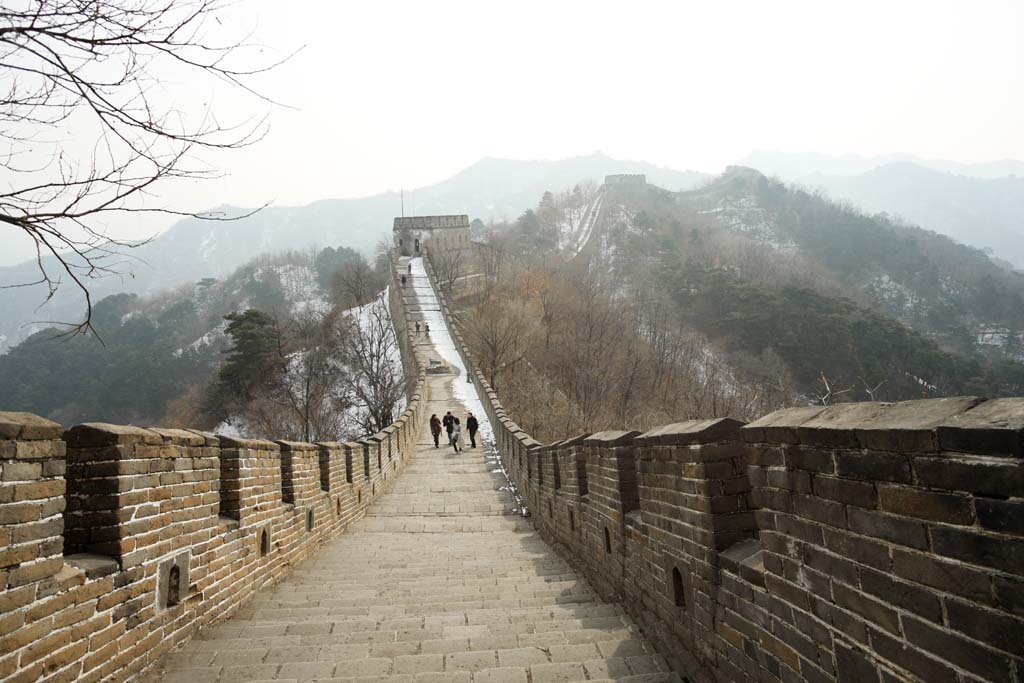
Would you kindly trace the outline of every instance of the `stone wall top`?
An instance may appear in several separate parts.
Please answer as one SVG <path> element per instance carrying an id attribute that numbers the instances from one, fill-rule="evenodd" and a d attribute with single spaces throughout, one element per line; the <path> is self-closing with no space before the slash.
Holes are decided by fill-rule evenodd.
<path id="1" fill-rule="evenodd" d="M 205 435 L 189 430 L 165 428 L 150 428 L 150 430 L 160 435 L 165 444 L 180 446 L 193 446 L 216 445 L 220 442 L 214 437 L 215 441 L 211 445 Z"/>
<path id="2" fill-rule="evenodd" d="M 275 440 L 275 443 L 279 446 L 281 451 L 291 452 L 292 451 L 311 451 L 318 450 L 318 446 L 316 444 L 307 442 L 299 442 L 283 440 Z"/>
<path id="3" fill-rule="evenodd" d="M 273 450 L 280 450 L 280 446 L 276 443 L 272 441 L 260 439 L 252 439 L 221 435 L 218 435 L 221 447 L 225 449 Z"/>
<path id="4" fill-rule="evenodd" d="M 1018 458 L 1024 457 L 1024 398 L 1001 398 L 987 401 L 963 413 L 950 417 L 936 428 L 940 444 L 944 450 L 959 451 L 981 454 L 1012 455 Z"/>
<path id="5" fill-rule="evenodd" d="M 0 411 L 0 440 L 48 440 L 61 438 L 63 428 L 57 423 L 30 413 L 22 412 L 10 412 Z"/>
<path id="6" fill-rule="evenodd" d="M 877 450 L 950 451 L 1024 458 L 1024 398 L 987 399 L 967 396 L 906 401 L 895 403 L 874 402 L 837 404 L 826 407 L 799 407 L 780 410 L 763 417 L 739 430 L 743 439 L 749 443 L 772 442 L 830 447 L 864 448 Z"/>
<path id="7" fill-rule="evenodd" d="M 640 434 L 639 431 L 607 430 L 590 435 L 583 442 L 589 445 L 614 446 L 627 443 Z"/>
<path id="8" fill-rule="evenodd" d="M 717 419 L 691 420 L 661 426 L 640 435 L 636 439 L 649 445 L 662 444 L 685 445 L 710 442 L 736 436 L 739 429 L 744 423 L 731 418 L 715 418 Z"/>
<path id="9" fill-rule="evenodd" d="M 393 230 L 397 231 L 407 229 L 464 228 L 468 228 L 470 226 L 468 215 L 462 214 L 460 215 L 441 215 L 425 216 L 395 217 Z"/>
<path id="10" fill-rule="evenodd" d="M 65 440 L 69 447 L 77 448 L 135 444 L 139 443 L 154 445 L 162 444 L 165 440 L 157 431 L 135 427 L 96 422 L 81 424 L 74 426 L 65 433 Z"/>

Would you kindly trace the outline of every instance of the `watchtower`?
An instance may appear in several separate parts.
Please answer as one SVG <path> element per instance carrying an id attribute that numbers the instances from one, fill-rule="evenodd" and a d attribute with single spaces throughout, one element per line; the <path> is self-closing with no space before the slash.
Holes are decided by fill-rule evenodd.
<path id="1" fill-rule="evenodd" d="M 423 249 L 429 242 L 430 248 L 440 250 L 465 248 L 469 246 L 469 215 L 451 215 L 395 217 L 393 231 L 395 246 L 403 256 L 417 256 L 423 254 Z"/>

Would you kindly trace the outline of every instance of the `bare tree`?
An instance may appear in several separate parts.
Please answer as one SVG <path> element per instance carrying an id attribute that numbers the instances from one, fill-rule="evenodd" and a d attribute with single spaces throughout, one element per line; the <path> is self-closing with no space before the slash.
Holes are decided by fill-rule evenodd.
<path id="1" fill-rule="evenodd" d="M 351 325 L 326 322 L 321 316 L 308 312 L 295 318 L 291 323 L 288 335 L 280 335 L 279 352 L 284 370 L 272 395 L 277 403 L 286 408 L 291 418 L 287 432 L 304 441 L 337 440 L 345 429 L 345 417 L 352 404 L 353 381 L 340 359 L 340 351 L 351 336 Z"/>
<path id="2" fill-rule="evenodd" d="M 450 297 L 456 282 L 462 275 L 463 265 L 463 249 L 438 249 L 429 252 L 429 256 L 441 289 Z"/>
<path id="3" fill-rule="evenodd" d="M 878 396 L 883 385 L 886 384 L 887 380 L 883 380 L 872 387 L 867 381 L 862 378 L 860 378 L 864 391 L 868 396 L 870 401 L 874 402 L 879 400 Z"/>
<path id="4" fill-rule="evenodd" d="M 333 288 L 348 298 L 352 306 L 360 306 L 371 300 L 377 293 L 378 279 L 374 271 L 364 259 L 359 258 L 343 264 L 335 273 L 332 278 Z"/>
<path id="5" fill-rule="evenodd" d="M 815 390 L 815 398 L 822 406 L 828 406 L 835 397 L 847 393 L 852 390 L 852 386 L 839 390 L 835 389 L 834 384 L 834 380 L 831 382 L 822 370 L 819 380 L 822 388 Z"/>
<path id="6" fill-rule="evenodd" d="M 346 347 L 345 356 L 347 364 L 354 375 L 352 389 L 356 404 L 362 408 L 361 426 L 366 433 L 376 433 L 393 422 L 406 390 L 406 382 L 398 357 L 398 344 L 387 308 L 380 300 L 371 305 L 365 313 L 366 317 L 362 325 L 354 325 L 352 337 Z"/>
<path id="7" fill-rule="evenodd" d="M 5 287 L 45 284 L 48 289 L 47 301 L 66 283 L 82 291 L 86 300 L 84 319 L 69 326 L 72 333 L 92 330 L 89 280 L 124 272 L 128 262 L 124 251 L 143 242 L 107 238 L 98 220 L 116 212 L 151 212 L 220 220 L 240 218 L 145 206 L 157 186 L 167 180 L 208 178 L 216 175 L 192 157 L 201 149 L 235 149 L 258 141 L 266 131 L 265 115 L 224 124 L 210 110 L 196 114 L 176 109 L 161 77 L 169 70 L 211 77 L 260 97 L 246 83 L 249 76 L 266 71 L 282 61 L 267 62 L 246 37 L 219 43 L 212 36 L 225 30 L 218 15 L 230 4 L 227 0 L 19 0 L 0 7 L 0 71 L 6 88 L 0 101 L 0 165 L 8 180 L 0 190 L 0 222 L 23 232 L 34 241 L 39 278 L 35 283 L 14 283 Z M 90 155 L 76 155 L 62 128 L 73 123 L 77 129 L 97 130 L 97 140 Z"/>
<path id="8" fill-rule="evenodd" d="M 492 387 L 497 387 L 499 374 L 506 370 L 511 369 L 525 357 L 527 350 L 527 317 L 521 309 L 513 306 L 497 306 L 488 304 L 476 307 L 470 314 L 463 316 L 463 325 L 469 344 L 476 356 L 481 370 L 486 376 Z"/>

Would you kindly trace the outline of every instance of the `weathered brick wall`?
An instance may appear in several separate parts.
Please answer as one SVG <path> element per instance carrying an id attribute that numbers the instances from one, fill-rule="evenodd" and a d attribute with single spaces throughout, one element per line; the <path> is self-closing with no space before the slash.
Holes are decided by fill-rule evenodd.
<path id="1" fill-rule="evenodd" d="M 9 683 L 35 681 L 124 681 L 193 635 L 201 626 L 227 618 L 254 593 L 284 577 L 292 568 L 364 514 L 368 506 L 389 487 L 410 456 L 425 415 L 425 377 L 412 358 L 406 365 L 413 368 L 405 411 L 391 426 L 364 441 L 373 451 L 372 466 L 364 471 L 363 444 L 277 442 L 219 436 L 191 430 L 149 429 L 94 423 L 63 430 L 58 424 L 30 414 L 0 412 L 0 679 Z M 407 334 L 404 305 L 392 299 L 392 313 L 401 337 Z M 412 350 L 402 341 L 403 354 Z"/>
<path id="2" fill-rule="evenodd" d="M 582 435 L 545 446 L 535 442 L 512 421 L 480 372 L 471 374 L 493 426 L 503 468 L 529 506 L 534 526 L 609 599 L 620 601 L 680 669 L 698 681 L 800 681 L 853 683 L 917 683 L 1024 682 L 1024 399 L 949 398 L 895 403 L 863 403 L 781 410 L 748 425 L 727 419 L 683 422 L 640 434 L 617 432 Z M 468 368 L 476 367 L 463 348 Z"/>

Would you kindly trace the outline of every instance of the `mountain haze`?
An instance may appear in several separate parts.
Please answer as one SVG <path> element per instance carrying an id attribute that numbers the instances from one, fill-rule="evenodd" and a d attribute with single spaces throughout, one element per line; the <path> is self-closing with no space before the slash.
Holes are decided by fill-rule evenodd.
<path id="1" fill-rule="evenodd" d="M 210 277 L 222 277 L 261 254 L 342 244 L 368 255 L 380 240 L 390 238 L 393 217 L 401 214 L 400 193 L 390 192 L 357 199 L 327 199 L 301 207 L 269 207 L 238 221 L 182 220 L 148 243 L 129 251 L 131 276 L 106 278 L 89 283 L 94 302 L 117 293 L 153 294 L 164 289 Z M 586 181 L 600 182 L 608 173 L 644 173 L 658 184 L 675 189 L 690 189 L 708 177 L 697 172 L 668 170 L 643 162 L 618 161 L 599 153 L 554 161 L 531 161 L 485 158 L 444 182 L 405 193 L 406 214 L 465 213 L 485 221 L 513 218 L 533 204 L 545 190 L 559 190 Z M 65 285 L 51 301 L 40 307 L 47 297 L 42 285 L 0 290 L 0 309 L 6 313 L 0 320 L 0 353 L 43 326 L 33 321 L 73 321 L 83 314 L 84 300 L 74 288 Z M 0 269 L 0 286 L 30 282 L 39 279 L 34 261 Z M 227 215 L 244 215 L 248 210 L 233 207 L 218 208 Z M 47 261 L 56 269 L 54 258 Z"/>
<path id="2" fill-rule="evenodd" d="M 864 155 L 830 155 L 818 153 L 794 153 L 775 151 L 757 150 L 739 160 L 736 164 L 755 168 L 767 175 L 773 175 L 785 179 L 794 179 L 816 174 L 827 175 L 858 175 L 888 164 L 900 162 L 909 162 L 926 169 L 977 178 L 1001 178 L 1009 176 L 1024 176 L 1024 161 L 1007 159 L 990 162 L 966 163 L 941 159 L 927 159 L 904 153 L 868 156 Z"/>
<path id="3" fill-rule="evenodd" d="M 1024 161 L 1006 160 L 980 164 L 969 164 L 940 160 L 926 160 L 907 155 L 890 155 L 874 157 L 852 156 L 833 157 L 819 154 L 791 154 L 775 152 L 755 152 L 744 159 L 743 164 L 780 179 L 823 192 L 833 199 L 845 200 L 870 213 L 884 213 L 948 236 L 960 242 L 986 251 L 996 259 L 1008 262 L 1016 269 L 1024 269 Z"/>

